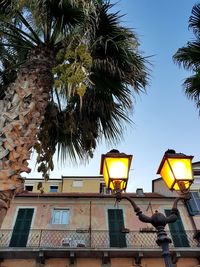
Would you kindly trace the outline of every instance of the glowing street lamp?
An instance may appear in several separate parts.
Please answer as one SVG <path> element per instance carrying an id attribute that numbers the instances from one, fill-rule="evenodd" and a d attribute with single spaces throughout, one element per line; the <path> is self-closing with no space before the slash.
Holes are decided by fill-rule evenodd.
<path id="1" fill-rule="evenodd" d="M 146 223 L 150 223 L 156 228 L 157 232 L 157 238 L 156 242 L 162 249 L 162 254 L 166 267 L 173 267 L 172 261 L 169 249 L 169 244 L 171 243 L 171 239 L 167 235 L 165 228 L 166 224 L 172 223 L 176 221 L 178 217 L 178 212 L 177 205 L 179 200 L 187 199 L 189 191 L 190 186 L 193 181 L 192 162 L 193 156 L 187 156 L 181 153 L 177 153 L 173 150 L 166 151 L 160 164 L 157 174 L 160 174 L 170 190 L 180 191 L 184 194 L 174 200 L 173 206 L 171 210 L 171 214 L 167 216 L 157 211 L 150 217 L 143 214 L 141 210 L 131 197 L 127 196 L 127 194 L 121 194 L 126 189 L 127 185 L 132 155 L 128 155 L 121 153 L 117 150 L 112 150 L 106 154 L 102 155 L 100 171 L 100 174 L 103 174 L 105 180 L 106 186 L 114 192 L 117 201 L 122 201 L 120 200 L 125 199 L 129 201 L 133 208 L 140 221 Z"/>
<path id="2" fill-rule="evenodd" d="M 159 167 L 157 173 L 161 175 L 164 181 L 170 190 L 181 191 L 182 193 L 186 193 L 189 189 L 191 184 L 192 184 L 194 179 L 193 177 L 192 164 L 191 162 L 193 158 L 193 156 L 188 156 L 184 154 L 180 153 L 176 153 L 175 150 L 167 150 L 164 155 Z"/>
<path id="3" fill-rule="evenodd" d="M 101 160 L 100 174 L 103 174 L 104 178 L 107 188 L 113 191 L 117 192 L 121 192 L 125 190 L 126 189 L 129 176 L 129 172 L 132 159 L 132 155 L 126 155 L 125 153 L 121 153 L 117 150 L 114 150 L 114 149 L 107 153 L 108 154 L 103 154 Z"/>

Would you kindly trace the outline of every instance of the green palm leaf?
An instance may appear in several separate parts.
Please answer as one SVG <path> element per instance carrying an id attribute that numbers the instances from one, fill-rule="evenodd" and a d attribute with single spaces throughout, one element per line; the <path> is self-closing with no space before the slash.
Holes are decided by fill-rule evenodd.
<path id="1" fill-rule="evenodd" d="M 187 45 L 181 48 L 179 48 L 173 57 L 174 62 L 178 64 L 179 66 L 183 66 L 183 68 L 192 72 L 192 76 L 186 78 L 183 84 L 186 96 L 190 99 L 195 102 L 197 108 L 200 109 L 200 104 L 199 100 L 200 92 L 200 74 L 199 76 L 200 70 L 200 4 L 195 4 L 192 10 L 192 14 L 189 19 L 189 28 L 192 29 L 195 36 L 194 40 L 187 43 Z"/>
<path id="2" fill-rule="evenodd" d="M 103 138 L 112 143 L 119 142 L 123 137 L 125 125 L 133 123 L 128 117 L 134 106 L 134 95 L 145 91 L 145 87 L 148 83 L 148 75 L 147 60 L 138 49 L 139 42 L 135 33 L 119 24 L 121 16 L 117 13 L 109 12 L 112 6 L 109 1 L 97 0 L 88 1 L 80 0 L 47 0 L 23 1 L 23 5 L 14 0 L 8 5 L 2 5 L 2 10 L 6 8 L 10 12 L 12 11 L 13 21 L 10 13 L 6 16 L 0 13 L 0 33 L 1 41 L 0 50 L 2 66 L 2 78 L 7 78 L 13 70 L 16 78 L 20 63 L 28 60 L 29 52 L 51 50 L 54 57 L 54 64 L 53 75 L 55 83 L 49 90 L 49 101 L 45 116 L 38 135 L 38 141 L 35 146 L 38 153 L 39 170 L 43 172 L 45 177 L 48 177 L 48 171 L 53 169 L 53 156 L 57 147 L 59 157 L 63 161 L 69 158 L 74 162 L 78 159 L 85 162 L 92 156 L 97 144 L 101 142 Z M 5 91 L 9 83 L 2 82 Z M 14 55 L 13 59 L 9 56 Z"/>

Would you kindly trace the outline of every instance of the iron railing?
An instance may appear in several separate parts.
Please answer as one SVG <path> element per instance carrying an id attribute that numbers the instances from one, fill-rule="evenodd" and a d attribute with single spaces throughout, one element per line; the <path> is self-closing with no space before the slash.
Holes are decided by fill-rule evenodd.
<path id="1" fill-rule="evenodd" d="M 138 248 L 158 248 L 158 245 L 156 243 L 156 232 L 149 232 L 129 231 L 125 233 L 113 232 L 109 234 L 109 231 L 99 230 L 94 230 L 90 231 L 84 230 L 80 231 L 76 230 L 30 230 L 27 234 L 27 239 L 26 246 L 16 245 L 12 243 L 12 247 L 10 244 L 11 239 L 13 234 L 12 230 L 0 230 L 0 248 L 15 247 L 19 246 L 23 247 L 32 248 L 77 248 L 106 248 L 115 247 Z M 200 245 L 194 237 L 195 231 L 187 231 L 183 233 L 177 232 L 168 232 L 168 236 L 173 240 L 169 247 L 187 247 L 196 248 Z"/>

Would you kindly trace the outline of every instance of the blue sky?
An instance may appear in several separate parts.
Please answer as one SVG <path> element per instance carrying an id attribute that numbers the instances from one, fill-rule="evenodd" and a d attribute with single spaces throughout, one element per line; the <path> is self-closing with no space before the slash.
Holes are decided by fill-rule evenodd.
<path id="1" fill-rule="evenodd" d="M 136 97 L 135 108 L 132 117 L 134 124 L 132 127 L 128 127 L 124 136 L 124 140 L 119 144 L 115 146 L 120 152 L 124 152 L 128 154 L 133 154 L 133 160 L 131 168 L 129 182 L 127 191 L 134 192 L 138 188 L 143 188 L 145 192 L 150 192 L 152 180 L 158 177 L 156 173 L 162 157 L 164 153 L 167 149 L 172 148 L 179 152 L 195 156 L 193 162 L 200 161 L 200 144 L 199 140 L 200 130 L 200 119 L 198 111 L 195 106 L 184 94 L 182 84 L 184 79 L 191 74 L 183 70 L 173 63 L 172 58 L 173 54 L 188 41 L 193 39 L 193 34 L 188 29 L 188 21 L 193 5 L 198 1 L 188 0 L 121 0 L 115 5 L 114 10 L 120 10 L 120 13 L 126 15 L 121 19 L 123 24 L 130 28 L 132 28 L 137 35 L 141 44 L 140 49 L 144 54 L 144 56 L 152 56 L 150 60 L 152 64 L 151 71 L 150 85 L 146 88 L 147 92 Z M 62 175 L 99 175 L 99 170 L 101 154 L 108 152 L 112 147 L 101 144 L 97 149 L 94 157 L 89 164 L 75 167 L 69 164 L 62 166 L 56 166 L 55 170 L 51 173 L 51 178 L 58 178 Z M 34 156 L 31 161 L 32 173 L 27 177 L 41 177 L 34 169 Z M 111 1 L 113 4 L 117 1 Z"/>

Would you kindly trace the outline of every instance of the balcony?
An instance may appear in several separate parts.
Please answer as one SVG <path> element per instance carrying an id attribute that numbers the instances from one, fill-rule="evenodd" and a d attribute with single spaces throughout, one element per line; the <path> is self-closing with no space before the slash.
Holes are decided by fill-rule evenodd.
<path id="1" fill-rule="evenodd" d="M 100 230 L 73 230 L 30 230 L 29 233 L 23 233 L 23 236 L 15 235 L 16 244 L 13 240 L 13 235 L 12 230 L 0 230 L 0 258 L 34 258 L 39 256 L 37 255 L 42 255 L 46 257 L 70 257 L 70 255 L 76 255 L 76 257 L 102 257 L 102 253 L 110 256 L 108 257 L 133 257 L 142 252 L 144 257 L 161 257 L 161 250 L 156 243 L 156 231 L 127 231 L 118 233 Z M 194 237 L 195 231 L 188 231 L 181 234 L 180 232 L 174 233 L 168 232 L 168 236 L 172 239 L 172 243 L 170 245 L 170 250 L 172 253 L 179 254 L 183 257 L 197 257 L 199 254 L 199 247 L 200 245 Z M 22 243 L 18 242 L 21 237 Z M 25 245 L 21 244 L 25 241 Z"/>

